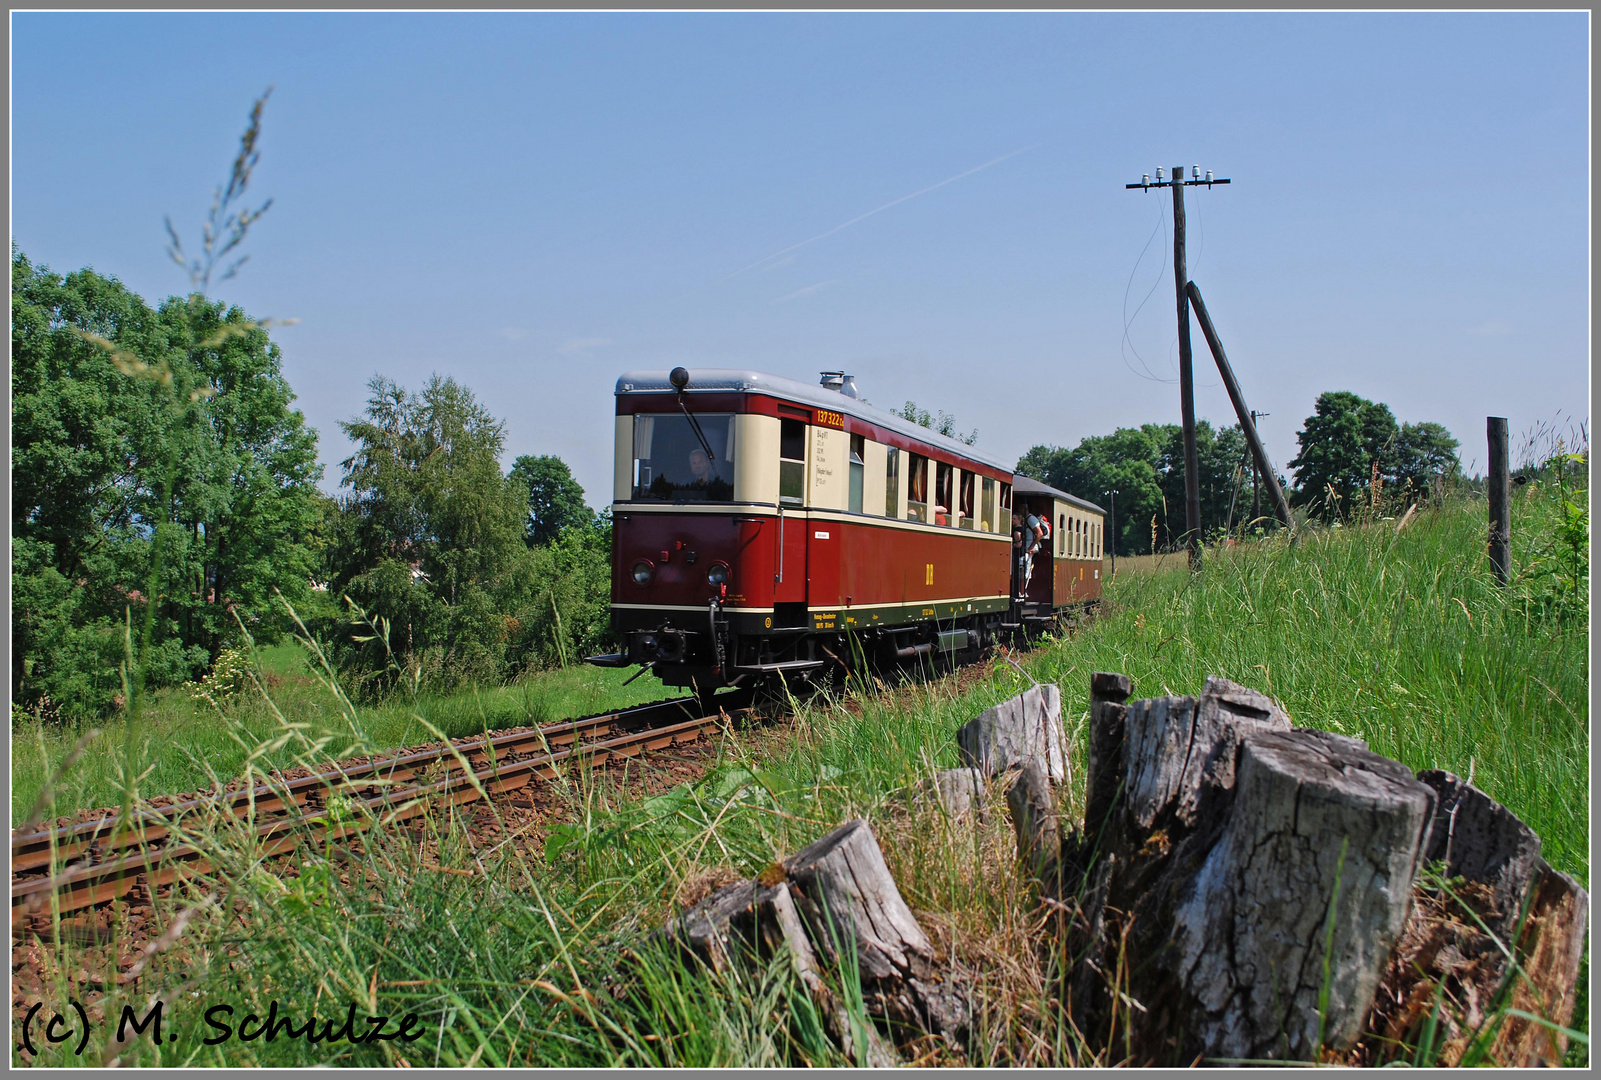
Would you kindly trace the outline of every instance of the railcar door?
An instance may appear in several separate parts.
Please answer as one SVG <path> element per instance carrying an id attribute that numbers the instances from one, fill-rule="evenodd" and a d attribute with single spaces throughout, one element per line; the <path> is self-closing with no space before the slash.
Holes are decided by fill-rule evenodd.
<path id="1" fill-rule="evenodd" d="M 810 608 L 834 608 L 840 605 L 840 552 L 843 523 L 836 521 L 818 520 L 809 523 L 810 538 L 807 555 L 807 601 Z"/>
<path id="2" fill-rule="evenodd" d="M 807 535 L 809 524 L 807 515 L 802 511 L 781 507 L 773 531 L 775 578 L 773 595 L 775 604 L 804 604 L 807 598 Z"/>
<path id="3" fill-rule="evenodd" d="M 1054 589 L 1056 538 L 1053 534 L 1039 543 L 1039 550 L 1034 553 L 1032 560 L 1032 572 L 1026 585 L 1021 593 L 1028 601 L 1048 605 L 1052 605 Z M 1025 523 L 1030 514 L 1042 521 L 1049 521 L 1052 507 L 1052 499 L 1032 497 L 1022 500 Z M 1032 536 L 1025 524 L 1024 546 L 1030 545 Z"/>
<path id="4" fill-rule="evenodd" d="M 806 561 L 808 520 L 805 512 L 807 460 L 806 446 L 809 411 L 781 405 L 779 409 L 780 423 L 780 477 L 777 527 L 774 531 L 775 556 L 774 605 L 786 605 L 792 610 L 781 619 L 775 610 L 775 626 L 796 624 L 789 617 L 797 605 L 803 608 L 806 600 Z"/>

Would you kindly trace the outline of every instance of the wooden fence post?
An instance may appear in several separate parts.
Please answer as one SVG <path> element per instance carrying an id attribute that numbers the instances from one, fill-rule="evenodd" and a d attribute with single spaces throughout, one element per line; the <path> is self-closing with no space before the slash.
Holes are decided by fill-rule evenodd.
<path id="1" fill-rule="evenodd" d="M 1488 478 L 1488 499 L 1489 529 L 1488 552 L 1492 569 L 1500 585 L 1506 585 L 1509 579 L 1510 559 L 1509 552 L 1510 526 L 1508 442 L 1508 420 L 1503 417 L 1487 417 L 1487 430 L 1489 459 Z"/>

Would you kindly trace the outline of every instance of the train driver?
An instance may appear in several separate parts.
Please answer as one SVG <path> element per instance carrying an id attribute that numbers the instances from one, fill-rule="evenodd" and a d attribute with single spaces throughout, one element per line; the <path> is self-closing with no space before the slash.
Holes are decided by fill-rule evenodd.
<path id="1" fill-rule="evenodd" d="M 707 498 L 715 500 L 727 500 L 732 498 L 732 487 L 717 475 L 710 459 L 704 449 L 696 447 L 688 454 L 688 463 L 692 479 L 688 486 L 691 491 L 704 492 Z"/>

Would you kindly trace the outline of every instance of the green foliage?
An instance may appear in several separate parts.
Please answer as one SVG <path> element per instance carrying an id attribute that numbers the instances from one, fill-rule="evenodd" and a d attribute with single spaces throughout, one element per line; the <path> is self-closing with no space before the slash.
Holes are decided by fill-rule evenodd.
<path id="1" fill-rule="evenodd" d="M 1297 474 L 1292 499 L 1328 521 L 1340 518 L 1361 502 L 1375 502 L 1374 481 L 1404 489 L 1411 500 L 1438 492 L 1438 484 L 1461 474 L 1457 451 L 1458 443 L 1441 424 L 1428 422 L 1398 426 L 1389 407 L 1346 391 L 1321 393 L 1310 416 L 1297 436 L 1301 452 L 1288 464 Z"/>
<path id="2" fill-rule="evenodd" d="M 557 539 L 566 528 L 590 523 L 594 515 L 585 502 L 583 489 L 572 476 L 570 469 L 560 458 L 553 455 L 532 456 L 524 455 L 516 458 L 509 476 L 528 488 L 528 513 L 526 523 L 526 538 L 530 546 L 548 544 Z"/>
<path id="3" fill-rule="evenodd" d="M 1111 509 L 1110 491 L 1116 489 L 1116 552 L 1126 555 L 1170 549 L 1181 540 L 1185 527 L 1184 459 L 1181 426 L 1169 424 L 1147 424 L 1137 428 L 1119 428 L 1110 435 L 1085 437 L 1074 449 L 1036 445 L 1021 458 L 1015 471 Z M 1249 516 L 1249 470 L 1242 471 L 1247 446 L 1237 425 L 1218 430 L 1202 419 L 1196 425 L 1203 533 L 1212 534 L 1228 525 L 1241 526 Z"/>
<path id="4" fill-rule="evenodd" d="M 198 682 L 186 682 L 183 687 L 195 701 L 206 701 L 215 704 L 228 701 L 238 695 L 255 689 L 259 684 L 259 677 L 250 653 L 240 647 L 226 647 L 217 656 L 210 671 Z"/>
<path id="5" fill-rule="evenodd" d="M 94 715 L 116 706 L 121 691 L 117 665 L 129 609 L 136 625 L 150 620 L 149 646 L 141 646 L 141 678 L 152 686 L 173 685 L 203 670 L 234 631 L 234 611 L 268 639 L 279 630 L 271 611 L 274 591 L 302 596 L 314 561 L 303 539 L 315 515 L 316 443 L 281 372 L 281 354 L 264 329 L 238 309 L 196 296 L 169 299 L 154 311 L 120 283 L 86 268 L 62 278 L 13 251 L 13 583 L 30 606 L 13 605 L 13 690 L 23 702 L 52 701 L 68 715 Z M 158 604 L 145 604 L 153 579 Z"/>
<path id="6" fill-rule="evenodd" d="M 1588 449 L 1571 454 L 1559 443 L 1544 462 L 1519 470 L 1519 487 L 1524 491 L 1523 502 L 1537 510 L 1525 527 L 1536 539 L 1530 558 L 1518 568 L 1518 583 L 1531 589 L 1545 607 L 1566 621 L 1581 623 L 1588 619 L 1589 545 L 1588 490 Z"/>
<path id="7" fill-rule="evenodd" d="M 937 416 L 924 409 L 919 408 L 914 401 L 908 400 L 901 409 L 889 409 L 891 413 L 924 427 L 937 431 L 938 433 L 970 445 L 976 442 L 978 432 L 976 428 L 966 434 L 958 432 L 953 415 L 942 410 L 938 412 Z"/>
<path id="8" fill-rule="evenodd" d="M 1433 492 L 1437 484 L 1460 475 L 1461 467 L 1457 452 L 1459 445 L 1443 425 L 1433 422 L 1408 423 L 1400 425 L 1388 480 L 1400 486 L 1410 485 L 1411 490 L 1420 495 Z"/>
<path id="9" fill-rule="evenodd" d="M 393 689 L 402 671 L 410 681 L 443 689 L 470 683 L 501 683 L 531 669 L 570 662 L 598 646 L 609 629 L 610 529 L 583 506 L 582 493 L 558 458 L 522 458 L 510 477 L 499 472 L 505 427 L 463 385 L 436 375 L 416 395 L 381 377 L 374 377 L 365 417 L 341 425 L 358 448 L 343 464 L 345 486 L 353 492 L 340 506 L 328 530 L 330 590 L 383 623 L 379 631 L 363 617 L 347 618 L 341 628 L 324 622 L 354 683 L 375 694 Z M 540 527 L 568 519 L 550 540 L 531 548 L 529 498 L 536 479 L 546 500 Z"/>

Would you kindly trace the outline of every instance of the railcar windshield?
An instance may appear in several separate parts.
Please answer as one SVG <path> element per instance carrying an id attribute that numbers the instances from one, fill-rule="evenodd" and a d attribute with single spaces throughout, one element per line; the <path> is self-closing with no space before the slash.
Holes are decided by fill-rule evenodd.
<path id="1" fill-rule="evenodd" d="M 682 413 L 636 414 L 634 428 L 634 500 L 671 500 L 732 501 L 735 471 L 734 442 L 735 425 L 732 414 L 693 414 L 705 442 Z"/>

